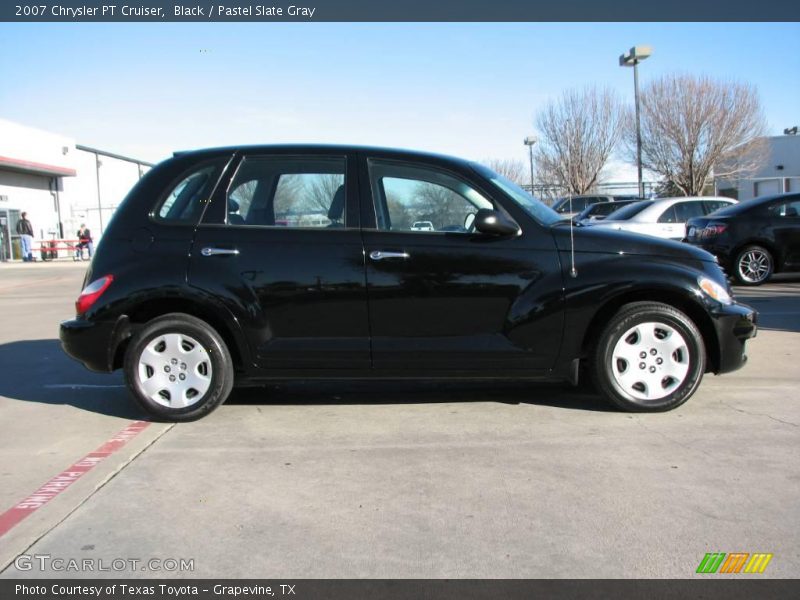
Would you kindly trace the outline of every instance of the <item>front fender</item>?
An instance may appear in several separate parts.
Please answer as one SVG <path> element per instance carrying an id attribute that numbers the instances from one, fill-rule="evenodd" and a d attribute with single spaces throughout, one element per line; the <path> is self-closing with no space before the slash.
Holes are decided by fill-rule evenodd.
<path id="1" fill-rule="evenodd" d="M 704 335 L 715 335 L 709 316 L 710 302 L 699 289 L 697 278 L 704 275 L 725 285 L 722 273 L 716 265 L 697 260 L 678 262 L 674 259 L 635 255 L 588 253 L 576 255 L 576 277 L 570 276 L 568 268 L 565 274 L 565 315 L 564 334 L 560 362 L 566 362 L 583 356 L 610 317 L 625 303 L 642 300 L 658 301 L 673 305 L 689 314 Z M 561 259 L 566 266 L 571 263 L 568 255 Z M 715 339 L 711 337 L 709 346 L 716 346 Z"/>

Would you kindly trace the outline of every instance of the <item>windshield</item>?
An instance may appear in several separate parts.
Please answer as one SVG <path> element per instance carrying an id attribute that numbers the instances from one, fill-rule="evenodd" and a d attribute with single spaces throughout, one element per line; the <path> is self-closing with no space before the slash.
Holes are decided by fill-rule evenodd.
<path id="1" fill-rule="evenodd" d="M 638 201 L 623 207 L 609 214 L 606 219 L 607 221 L 622 220 L 626 220 L 630 219 L 654 203 L 651 199 L 647 201 Z"/>
<path id="2" fill-rule="evenodd" d="M 555 211 L 525 191 L 517 184 L 487 168 L 482 165 L 473 165 L 479 173 L 485 177 L 496 187 L 505 193 L 519 206 L 538 222 L 544 225 L 551 225 L 563 219 Z"/>
<path id="3" fill-rule="evenodd" d="M 551 208 L 558 213 L 566 213 L 570 212 L 570 205 L 569 198 L 559 198 L 553 203 Z"/>
<path id="4" fill-rule="evenodd" d="M 592 205 L 588 210 L 587 215 L 608 215 L 616 211 L 619 211 L 622 207 L 630 205 L 633 201 L 614 201 L 616 202 L 600 203 Z"/>

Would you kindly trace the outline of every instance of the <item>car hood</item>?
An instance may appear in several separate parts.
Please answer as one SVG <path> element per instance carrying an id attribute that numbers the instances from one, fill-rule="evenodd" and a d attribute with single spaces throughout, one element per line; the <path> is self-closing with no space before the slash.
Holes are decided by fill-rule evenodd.
<path id="1" fill-rule="evenodd" d="M 577 226 L 572 228 L 575 248 L 576 252 L 581 252 L 637 255 L 670 258 L 681 260 L 697 260 L 709 262 L 717 261 L 713 255 L 692 245 L 651 236 L 597 226 Z M 564 251 L 570 251 L 570 229 L 568 225 L 560 224 L 555 224 L 551 227 L 558 249 Z"/>

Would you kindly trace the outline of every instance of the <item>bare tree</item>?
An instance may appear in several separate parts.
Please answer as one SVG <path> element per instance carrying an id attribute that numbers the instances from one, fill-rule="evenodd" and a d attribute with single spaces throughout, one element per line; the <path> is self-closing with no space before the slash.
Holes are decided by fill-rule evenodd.
<path id="1" fill-rule="evenodd" d="M 734 179 L 751 173 L 761 165 L 764 159 L 763 137 L 766 127 L 758 93 L 754 87 L 747 84 L 686 75 L 669 75 L 652 82 L 643 89 L 640 102 L 643 167 L 662 176 L 666 182 L 686 196 L 700 195 L 713 176 Z M 631 125 L 626 132 L 626 141 L 631 153 L 635 152 L 635 122 L 630 118 Z"/>
<path id="2" fill-rule="evenodd" d="M 442 185 L 421 181 L 415 186 L 413 203 L 411 206 L 413 215 L 415 220 L 431 221 L 438 230 L 449 227 L 456 227 L 462 225 L 467 215 L 477 210 L 469 201 L 454 191 Z"/>
<path id="3" fill-rule="evenodd" d="M 307 178 L 307 183 L 306 196 L 308 207 L 323 213 L 327 214 L 331 206 L 333 198 L 339 188 L 344 182 L 344 175 L 335 173 L 333 174 L 322 174 Z"/>
<path id="4" fill-rule="evenodd" d="M 529 184 L 529 173 L 523 161 L 514 159 L 485 159 L 482 163 L 498 174 L 515 183 L 520 184 Z"/>
<path id="5" fill-rule="evenodd" d="M 590 190 L 600 182 L 603 170 L 622 134 L 622 119 L 624 112 L 621 102 L 615 94 L 608 90 L 588 87 L 580 91 L 573 90 L 567 91 L 558 99 L 550 102 L 537 115 L 535 123 L 540 135 L 535 153 L 538 173 L 537 180 L 548 185 L 556 184 L 565 187 L 569 193 L 581 194 Z"/>

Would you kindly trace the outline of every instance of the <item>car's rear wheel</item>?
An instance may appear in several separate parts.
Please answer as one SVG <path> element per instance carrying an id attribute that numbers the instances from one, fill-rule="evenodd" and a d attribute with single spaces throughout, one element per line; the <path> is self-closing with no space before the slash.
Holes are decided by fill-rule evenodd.
<path id="1" fill-rule="evenodd" d="M 170 421 L 189 421 L 197 419 L 211 412 L 226 400 L 233 386 L 233 364 L 226 344 L 216 331 L 205 322 L 189 315 L 173 313 L 149 321 L 135 336 L 126 350 L 124 370 L 128 387 L 135 401 L 150 414 L 157 418 Z"/>
<path id="2" fill-rule="evenodd" d="M 772 275 L 774 268 L 774 262 L 773 257 L 769 250 L 761 246 L 755 245 L 751 245 L 744 248 L 737 254 L 734 265 L 734 274 L 737 281 L 743 285 L 756 286 L 766 282 Z"/>
<path id="3" fill-rule="evenodd" d="M 627 411 L 654 412 L 670 410 L 686 402 L 699 385 L 705 370 L 706 354 L 702 335 L 688 316 L 671 306 L 653 302 L 636 302 L 625 305 L 611 319 L 600 335 L 591 358 L 593 378 L 598 390 L 615 405 Z"/>

